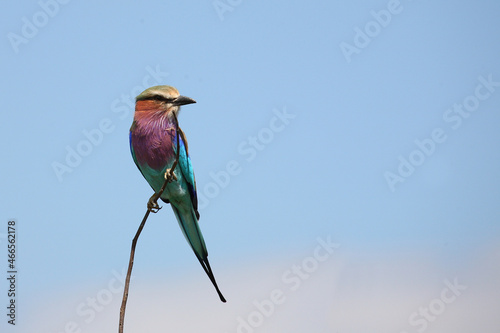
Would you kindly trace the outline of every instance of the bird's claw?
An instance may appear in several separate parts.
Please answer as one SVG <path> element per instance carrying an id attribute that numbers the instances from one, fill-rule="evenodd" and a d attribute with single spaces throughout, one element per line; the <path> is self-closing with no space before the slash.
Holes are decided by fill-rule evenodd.
<path id="1" fill-rule="evenodd" d="M 169 182 L 173 181 L 171 180 L 176 180 L 177 182 L 177 176 L 176 178 L 174 171 L 173 173 L 172 169 L 167 169 L 164 176 L 165 180 L 167 180 Z"/>
<path id="2" fill-rule="evenodd" d="M 151 196 L 149 200 L 147 205 L 148 209 L 149 210 L 153 213 L 157 213 L 162 207 L 159 206 L 157 202 L 157 198 L 155 193 L 153 196 Z"/>

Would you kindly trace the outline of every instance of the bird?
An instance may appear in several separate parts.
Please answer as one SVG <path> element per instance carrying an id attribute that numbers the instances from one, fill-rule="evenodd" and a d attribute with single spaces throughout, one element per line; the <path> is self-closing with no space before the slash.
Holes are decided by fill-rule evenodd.
<path id="1" fill-rule="evenodd" d="M 185 134 L 178 125 L 178 116 L 181 106 L 196 103 L 194 99 L 180 95 L 176 88 L 168 85 L 158 85 L 146 89 L 136 97 L 135 112 L 129 135 L 129 140 L 132 157 L 138 168 L 153 190 L 158 193 L 168 177 L 169 181 L 160 197 L 163 202 L 170 204 L 178 222 L 183 234 L 215 288 L 221 301 L 226 302 L 218 286 L 208 260 L 208 254 L 205 242 L 198 223 L 200 217 L 199 213 L 195 178 L 192 164 L 188 151 L 188 145 Z M 154 194 L 148 202 L 148 208 L 156 213 L 160 208 L 156 202 Z M 174 165 L 176 159 L 178 163 Z"/>

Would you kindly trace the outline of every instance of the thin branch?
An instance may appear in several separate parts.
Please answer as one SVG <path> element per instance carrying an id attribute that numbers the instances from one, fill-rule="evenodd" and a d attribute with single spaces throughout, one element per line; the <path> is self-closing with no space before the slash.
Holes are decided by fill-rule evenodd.
<path id="1" fill-rule="evenodd" d="M 171 168 L 166 170 L 165 175 L 165 181 L 161 189 L 150 198 L 148 202 L 148 208 L 136 233 L 132 241 L 129 263 L 124 287 L 124 291 L 120 310 L 119 329 L 119 333 L 123 333 L 124 321 L 126 306 L 128 298 L 128 294 L 135 253 L 136 243 L 151 212 L 155 213 L 159 210 L 157 201 L 161 196 L 167 185 L 175 179 L 174 171 L 179 161 L 180 149 L 180 132 L 177 118 L 174 112 L 173 114 L 176 125 L 177 149 L 176 158 Z"/>

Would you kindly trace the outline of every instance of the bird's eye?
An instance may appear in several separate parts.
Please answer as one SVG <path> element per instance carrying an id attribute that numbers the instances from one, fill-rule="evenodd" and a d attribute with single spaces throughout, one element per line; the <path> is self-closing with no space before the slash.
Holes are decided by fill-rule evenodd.
<path id="1" fill-rule="evenodd" d="M 163 97 L 159 95 L 156 95 L 152 97 L 154 98 L 152 99 L 160 101 L 164 100 L 164 98 Z"/>

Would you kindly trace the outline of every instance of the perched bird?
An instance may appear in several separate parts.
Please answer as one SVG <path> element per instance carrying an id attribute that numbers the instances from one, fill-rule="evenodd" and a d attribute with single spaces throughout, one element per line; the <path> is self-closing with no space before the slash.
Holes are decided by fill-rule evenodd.
<path id="1" fill-rule="evenodd" d="M 195 178 L 191 161 L 188 152 L 188 145 L 184 134 L 178 125 L 177 118 L 181 106 L 197 102 L 189 97 L 181 96 L 176 88 L 165 85 L 161 85 L 148 88 L 136 97 L 136 105 L 133 123 L 130 129 L 130 146 L 133 159 L 144 177 L 156 193 L 160 190 L 168 176 L 172 178 L 166 187 L 160 198 L 171 205 L 182 231 L 203 268 L 213 284 L 222 302 L 227 302 L 218 288 L 207 257 L 208 255 L 204 239 L 198 224 L 199 217 Z M 159 209 L 158 205 L 150 199 L 147 207 Z M 172 173 L 173 165 L 178 155 L 178 162 Z"/>

